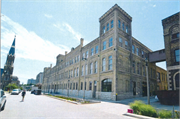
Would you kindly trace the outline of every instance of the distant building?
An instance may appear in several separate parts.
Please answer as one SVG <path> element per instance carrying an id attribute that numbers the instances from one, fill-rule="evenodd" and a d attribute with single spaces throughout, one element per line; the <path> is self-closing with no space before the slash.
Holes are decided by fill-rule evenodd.
<path id="1" fill-rule="evenodd" d="M 42 84 L 43 80 L 43 72 L 40 72 L 36 77 L 36 84 Z"/>
<path id="2" fill-rule="evenodd" d="M 32 78 L 33 79 L 28 79 L 27 84 L 34 84 L 35 85 L 36 84 L 36 80 Z"/>
<path id="3" fill-rule="evenodd" d="M 12 76 L 11 79 L 12 79 L 11 83 L 13 83 L 17 85 L 18 87 L 20 85 L 20 81 L 19 81 L 17 76 Z"/>
<path id="4" fill-rule="evenodd" d="M 0 80 L 1 84 L 0 82 L 0 88 L 4 89 L 9 83 L 13 83 L 12 82 L 13 75 L 12 77 L 13 73 L 14 66 L 15 54 L 15 45 L 16 37 L 15 35 L 14 40 L 8 54 L 7 55 L 6 63 L 5 63 L 3 71 L 1 68 L 1 74 L 2 76 Z"/>

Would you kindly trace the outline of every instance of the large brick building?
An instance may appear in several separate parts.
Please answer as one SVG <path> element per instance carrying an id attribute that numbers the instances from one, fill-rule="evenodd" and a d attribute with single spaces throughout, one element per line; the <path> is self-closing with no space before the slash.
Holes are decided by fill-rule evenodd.
<path id="1" fill-rule="evenodd" d="M 54 67 L 50 66 L 51 67 L 44 68 L 43 91 L 45 92 L 60 93 L 60 94 L 76 96 L 81 97 L 102 99 L 111 100 L 117 100 L 134 97 L 143 96 L 147 95 L 146 67 L 145 59 L 148 58 L 148 53 L 152 52 L 151 50 L 137 40 L 132 36 L 132 29 L 131 27 L 132 17 L 129 15 L 116 4 L 102 16 L 99 18 L 100 26 L 99 37 L 92 41 L 87 45 L 83 46 L 84 39 L 80 39 L 80 45 L 75 48 L 72 48 L 69 53 L 65 52 L 65 55 L 59 54 L 57 57 L 56 65 Z M 156 70 L 157 66 L 153 63 L 148 62 L 148 70 L 150 86 L 150 91 L 152 95 L 157 89 L 157 76 Z M 162 70 L 159 67 L 158 70 Z"/>
<path id="2" fill-rule="evenodd" d="M 179 39 L 179 30 L 180 32 L 179 25 L 180 23 L 179 18 L 180 14 L 179 12 L 169 17 L 162 20 L 163 29 L 164 33 L 164 41 L 165 45 L 166 63 L 168 75 L 168 90 L 179 90 L 179 83 L 180 76 L 179 78 L 180 70 L 180 64 L 179 66 L 180 59 L 179 44 L 180 46 Z"/>

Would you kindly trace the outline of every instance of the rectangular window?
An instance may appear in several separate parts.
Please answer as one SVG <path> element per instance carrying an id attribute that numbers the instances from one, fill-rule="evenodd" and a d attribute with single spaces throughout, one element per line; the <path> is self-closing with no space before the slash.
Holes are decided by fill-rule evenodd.
<path id="1" fill-rule="evenodd" d="M 95 68 L 94 73 L 97 73 L 97 60 L 95 63 Z"/>
<path id="2" fill-rule="evenodd" d="M 135 73 L 135 62 L 133 60 L 133 73 Z"/>
<path id="3" fill-rule="evenodd" d="M 92 90 L 92 82 L 90 80 L 89 85 L 89 90 Z"/>
<path id="4" fill-rule="evenodd" d="M 78 83 L 76 81 L 76 90 L 78 90 Z"/>
<path id="5" fill-rule="evenodd" d="M 128 49 L 128 43 L 129 42 L 125 41 L 125 49 Z"/>
<path id="6" fill-rule="evenodd" d="M 122 46 L 122 39 L 123 38 L 119 37 L 119 41 L 121 48 Z"/>
<path id="7" fill-rule="evenodd" d="M 86 76 L 88 72 L 88 68 L 86 63 L 85 68 L 85 74 Z"/>
<path id="8" fill-rule="evenodd" d="M 98 52 L 98 46 L 96 46 L 95 49 L 95 54 L 99 53 Z"/>
<path id="9" fill-rule="evenodd" d="M 85 58 L 85 53 L 83 53 L 83 58 Z"/>
<path id="10" fill-rule="evenodd" d="M 126 25 L 126 33 L 128 33 L 128 25 Z"/>
<path id="11" fill-rule="evenodd" d="M 85 83 L 85 91 L 86 89 L 86 81 Z"/>
<path id="12" fill-rule="evenodd" d="M 74 77 L 76 77 L 76 69 L 74 69 Z"/>
<path id="13" fill-rule="evenodd" d="M 112 56 L 109 56 L 108 69 L 108 70 L 112 70 Z"/>
<path id="14" fill-rule="evenodd" d="M 107 25 L 107 30 L 106 31 L 110 30 L 109 29 L 109 22 Z"/>
<path id="15" fill-rule="evenodd" d="M 144 58 L 144 51 L 142 51 L 142 58 Z"/>
<path id="16" fill-rule="evenodd" d="M 86 51 L 86 58 L 88 58 L 88 51 Z"/>
<path id="17" fill-rule="evenodd" d="M 111 28 L 113 28 L 113 19 L 111 22 Z"/>
<path id="18" fill-rule="evenodd" d="M 93 56 L 94 52 L 94 48 L 92 48 L 91 51 L 91 56 Z"/>
<path id="19" fill-rule="evenodd" d="M 81 82 L 81 90 L 83 90 L 83 82 Z"/>
<path id="20" fill-rule="evenodd" d="M 83 77 L 84 66 L 82 66 L 82 70 L 81 73 Z"/>
<path id="21" fill-rule="evenodd" d="M 103 26 L 103 33 L 105 33 L 105 26 Z"/>
<path id="22" fill-rule="evenodd" d="M 93 63 L 90 63 L 90 74 L 94 73 L 93 72 Z"/>
<path id="23" fill-rule="evenodd" d="M 110 38 L 109 41 L 109 46 L 110 48 L 113 44 L 113 38 Z"/>
<path id="24" fill-rule="evenodd" d="M 179 55 L 179 49 L 177 50 L 175 50 L 175 56 L 176 62 L 179 62 L 179 58 L 180 60 Z"/>
<path id="25" fill-rule="evenodd" d="M 103 44 L 103 50 L 107 49 L 106 48 L 106 41 L 104 41 Z"/>
<path id="26" fill-rule="evenodd" d="M 75 83 L 73 83 L 73 90 L 75 90 Z"/>
<path id="27" fill-rule="evenodd" d="M 75 76 L 79 76 L 79 68 L 77 68 L 77 75 Z"/>
<path id="28" fill-rule="evenodd" d="M 139 55 L 139 48 L 136 48 L 136 55 L 140 56 Z"/>
<path id="29" fill-rule="evenodd" d="M 132 53 L 135 53 L 135 48 L 133 44 L 132 47 Z"/>
<path id="30" fill-rule="evenodd" d="M 106 61 L 104 57 L 102 60 L 102 71 L 105 71 L 106 67 Z"/>
<path id="31" fill-rule="evenodd" d="M 123 27 L 125 27 L 123 22 L 122 27 L 123 31 L 126 29 Z"/>
<path id="32" fill-rule="evenodd" d="M 141 64 L 137 63 L 137 74 L 140 74 L 140 65 Z"/>
<path id="33" fill-rule="evenodd" d="M 122 21 L 118 20 L 118 27 L 121 28 L 121 22 Z"/>

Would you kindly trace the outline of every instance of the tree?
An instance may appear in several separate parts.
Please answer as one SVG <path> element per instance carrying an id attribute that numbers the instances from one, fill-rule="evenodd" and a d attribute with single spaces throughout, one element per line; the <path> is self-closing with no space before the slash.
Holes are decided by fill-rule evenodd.
<path id="1" fill-rule="evenodd" d="M 12 83 L 9 84 L 5 87 L 9 90 L 17 89 L 18 87 L 16 84 Z"/>

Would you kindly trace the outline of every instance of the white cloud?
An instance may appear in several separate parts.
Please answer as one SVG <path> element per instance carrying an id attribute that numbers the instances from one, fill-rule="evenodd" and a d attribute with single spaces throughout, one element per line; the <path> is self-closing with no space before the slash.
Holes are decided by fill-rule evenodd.
<path id="1" fill-rule="evenodd" d="M 156 4 L 154 4 L 153 7 L 156 7 Z"/>
<path id="2" fill-rule="evenodd" d="M 33 31 L 29 31 L 25 28 L 19 24 L 11 20 L 11 19 L 4 15 L 1 19 L 2 23 L 1 32 L 1 40 L 2 46 L 3 46 L 9 49 L 13 41 L 15 33 L 16 35 L 16 58 L 23 58 L 27 59 L 43 61 L 48 62 L 55 62 L 56 60 L 56 56 L 59 54 L 64 54 L 65 50 L 66 51 L 70 49 L 66 46 L 60 45 L 62 46 L 58 46 L 49 41 L 45 40 L 40 37 L 35 33 Z"/>
<path id="3" fill-rule="evenodd" d="M 63 24 L 57 23 L 59 24 L 53 24 L 53 26 L 57 28 L 62 32 L 67 32 L 67 30 L 70 34 L 71 36 L 72 34 L 73 39 L 77 40 L 79 43 L 80 39 L 81 37 L 82 39 L 82 35 L 74 30 L 68 23 L 61 23 Z"/>
<path id="4" fill-rule="evenodd" d="M 44 14 L 44 16 L 48 18 L 52 18 L 52 15 Z"/>

